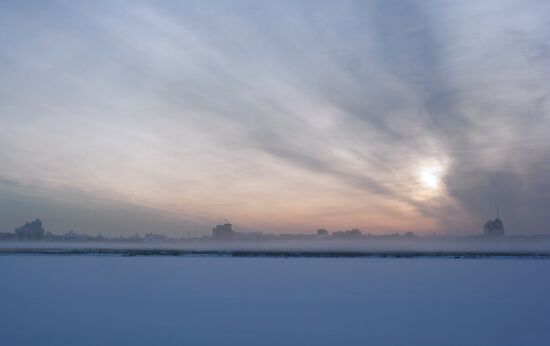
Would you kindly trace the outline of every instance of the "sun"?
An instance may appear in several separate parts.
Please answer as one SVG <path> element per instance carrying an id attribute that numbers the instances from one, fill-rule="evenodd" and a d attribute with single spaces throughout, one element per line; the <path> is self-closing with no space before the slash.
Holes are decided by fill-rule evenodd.
<path id="1" fill-rule="evenodd" d="M 415 171 L 414 169 L 415 175 L 413 186 L 414 192 L 413 191 L 414 198 L 420 201 L 426 201 L 444 197 L 447 191 L 446 186 L 446 176 L 448 168 L 448 161 L 444 158 L 425 159 L 417 164 Z"/>
<path id="2" fill-rule="evenodd" d="M 430 167 L 425 167 L 420 170 L 420 174 L 419 179 L 422 185 L 427 189 L 432 190 L 436 190 L 440 187 L 441 183 L 442 168 L 439 166 L 428 166 Z"/>

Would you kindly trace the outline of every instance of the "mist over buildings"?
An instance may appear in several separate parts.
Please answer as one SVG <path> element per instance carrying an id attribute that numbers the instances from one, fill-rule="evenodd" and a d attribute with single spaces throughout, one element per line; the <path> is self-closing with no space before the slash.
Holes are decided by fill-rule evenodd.
<path id="1" fill-rule="evenodd" d="M 191 1 L 3 2 L 0 10 L 0 232 L 33 217 L 46 218 L 51 229 L 130 234 L 154 231 L 172 234 L 196 230 L 205 233 L 224 216 L 248 230 L 298 233 L 324 227 L 332 230 L 357 228 L 374 233 L 405 231 L 451 234 L 477 233 L 499 204 L 509 234 L 549 233 L 547 207 L 550 202 L 550 58 L 550 3 L 543 1 L 396 1 L 317 1 L 313 2 Z"/>

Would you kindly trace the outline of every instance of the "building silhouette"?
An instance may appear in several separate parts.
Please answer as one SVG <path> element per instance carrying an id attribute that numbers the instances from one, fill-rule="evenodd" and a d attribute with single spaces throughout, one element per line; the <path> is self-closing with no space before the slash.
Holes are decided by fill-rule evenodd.
<path id="1" fill-rule="evenodd" d="M 351 239 L 355 238 L 359 238 L 362 236 L 362 232 L 358 229 L 353 229 L 351 230 L 341 231 L 333 232 L 332 234 L 333 238 Z"/>
<path id="2" fill-rule="evenodd" d="M 504 236 L 505 232 L 504 225 L 502 221 L 499 217 L 499 209 L 497 206 L 497 217 L 493 220 L 489 220 L 485 223 L 483 228 L 484 234 L 484 235 L 489 236 Z"/>
<path id="3" fill-rule="evenodd" d="M 15 229 L 15 238 L 18 240 L 43 240 L 45 235 L 45 231 L 42 227 L 42 223 L 40 219 L 35 219 L 33 222 L 28 222 L 24 225 Z"/>
<path id="4" fill-rule="evenodd" d="M 325 229 L 318 229 L 317 232 L 317 237 L 328 237 L 328 235 L 329 235 L 327 230 Z"/>
<path id="5" fill-rule="evenodd" d="M 215 226 L 212 231 L 212 237 L 217 240 L 230 240 L 234 239 L 236 233 L 232 230 L 232 226 L 229 222 L 224 224 Z"/>

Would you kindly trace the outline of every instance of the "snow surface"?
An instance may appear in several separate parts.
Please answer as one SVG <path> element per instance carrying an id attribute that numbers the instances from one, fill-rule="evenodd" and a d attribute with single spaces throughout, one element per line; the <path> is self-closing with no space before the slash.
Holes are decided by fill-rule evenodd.
<path id="1" fill-rule="evenodd" d="M 0 255 L 0 345 L 347 345 L 541 345 L 550 346 L 550 260 L 541 259 L 361 258 L 235 258 L 213 257 L 149 257 Z"/>

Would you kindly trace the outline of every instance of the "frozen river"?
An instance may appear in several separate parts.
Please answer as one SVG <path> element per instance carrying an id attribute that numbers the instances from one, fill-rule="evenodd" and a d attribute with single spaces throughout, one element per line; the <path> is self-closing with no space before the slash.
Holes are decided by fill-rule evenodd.
<path id="1" fill-rule="evenodd" d="M 522 345 L 550 345 L 550 259 L 356 258 L 273 258 L 80 256 L 0 255 L 0 345 L 347 345 Z"/>

